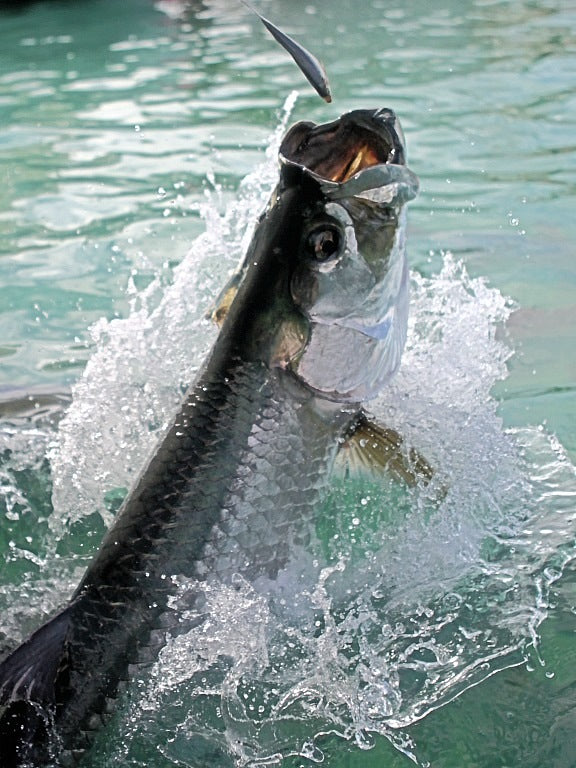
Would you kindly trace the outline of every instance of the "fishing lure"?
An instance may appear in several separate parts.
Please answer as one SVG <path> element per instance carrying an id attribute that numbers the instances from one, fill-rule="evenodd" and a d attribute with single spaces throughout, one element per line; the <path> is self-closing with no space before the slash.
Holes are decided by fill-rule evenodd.
<path id="1" fill-rule="evenodd" d="M 275 25 L 263 16 L 251 5 L 245 0 L 241 0 L 244 5 L 258 17 L 266 28 L 274 38 L 292 57 L 302 72 L 321 97 L 328 103 L 332 102 L 332 97 L 326 72 L 324 67 L 318 59 L 290 36 L 283 32 Z"/>

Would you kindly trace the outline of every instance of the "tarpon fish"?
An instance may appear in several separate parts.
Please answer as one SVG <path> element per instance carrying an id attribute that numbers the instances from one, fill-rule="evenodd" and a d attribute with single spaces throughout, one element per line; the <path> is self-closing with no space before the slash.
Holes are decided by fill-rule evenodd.
<path id="1" fill-rule="evenodd" d="M 353 111 L 328 124 L 298 123 L 289 130 L 280 147 L 279 182 L 257 226 L 241 267 L 222 293 L 214 316 L 222 326 L 216 341 L 169 430 L 135 484 L 68 605 L 0 663 L 0 766 L 77 765 L 89 749 L 94 733 L 105 724 L 134 665 L 154 661 L 165 638 L 204 620 L 202 592 L 206 584 L 233 585 L 238 576 L 251 583 L 276 579 L 294 546 L 305 546 L 303 521 L 312 520 L 339 452 L 346 451 L 352 463 L 364 460 L 391 467 L 410 482 L 418 471 L 406 456 L 397 434 L 369 422 L 362 404 L 377 395 L 399 366 L 407 330 L 408 296 L 404 204 L 416 195 L 419 181 L 406 165 L 403 135 L 394 113 L 388 109 Z M 185 613 L 193 618 L 182 624 L 176 597 L 180 580 L 195 585 Z"/>

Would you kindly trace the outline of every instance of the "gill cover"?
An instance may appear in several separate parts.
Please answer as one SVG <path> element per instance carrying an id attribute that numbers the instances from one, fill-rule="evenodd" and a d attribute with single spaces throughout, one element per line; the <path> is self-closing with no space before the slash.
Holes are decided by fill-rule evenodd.
<path id="1" fill-rule="evenodd" d="M 290 368 L 307 386 L 323 397 L 342 402 L 359 402 L 375 397 L 399 366 L 407 332 L 409 276 L 405 253 L 405 221 L 404 204 L 417 195 L 418 179 L 405 165 L 405 150 L 401 128 L 392 110 L 356 110 L 330 124 L 317 127 L 310 123 L 299 123 L 289 131 L 280 149 L 282 172 L 288 174 L 296 168 L 318 184 L 321 194 L 302 234 L 301 257 L 291 280 L 292 299 L 309 322 L 308 341 L 299 355 L 291 361 Z"/>

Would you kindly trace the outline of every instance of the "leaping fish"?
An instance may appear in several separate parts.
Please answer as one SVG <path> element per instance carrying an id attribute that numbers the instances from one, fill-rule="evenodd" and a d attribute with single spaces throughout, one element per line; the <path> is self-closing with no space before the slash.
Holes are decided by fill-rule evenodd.
<path id="1" fill-rule="evenodd" d="M 406 336 L 408 308 L 408 268 L 404 249 L 405 203 L 417 195 L 418 179 L 406 166 L 404 142 L 398 120 L 391 109 L 356 110 L 324 125 L 301 121 L 288 131 L 279 149 L 279 182 L 259 221 L 241 267 L 223 293 L 215 315 L 221 324 L 219 336 L 167 433 L 129 493 L 102 545 L 67 605 L 0 663 L 0 760 L 3 768 L 77 765 L 89 750 L 96 730 L 104 726 L 134 665 L 153 661 L 169 633 L 182 632 L 174 597 L 180 576 L 195 585 L 186 612 L 195 622 L 203 622 L 203 591 L 207 585 L 231 585 L 238 574 L 248 582 L 276 579 L 302 531 L 302 522 L 312 519 L 339 451 L 388 466 L 411 483 L 415 468 L 403 458 L 398 434 L 369 422 L 362 405 L 378 393 L 398 368 Z"/>

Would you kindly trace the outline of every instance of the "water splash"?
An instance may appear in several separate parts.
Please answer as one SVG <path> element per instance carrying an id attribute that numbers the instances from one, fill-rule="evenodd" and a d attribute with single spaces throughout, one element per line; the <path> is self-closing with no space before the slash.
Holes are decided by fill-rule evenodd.
<path id="1" fill-rule="evenodd" d="M 34 404 L 34 397 L 26 402 L 16 400 L 8 402 L 4 408 L 0 422 L 0 537 L 0 654 L 21 641 L 61 606 L 63 594 L 73 589 L 79 574 L 62 573 L 61 562 L 49 556 L 45 544 L 48 531 L 48 521 L 52 511 L 50 500 L 51 488 L 51 475 L 48 457 L 55 446 L 57 421 L 61 417 L 64 400 L 57 397 L 48 405 L 41 405 L 42 396 Z"/>
<path id="2" fill-rule="evenodd" d="M 127 319 L 102 320 L 91 330 L 95 350 L 73 392 L 73 403 L 60 427 L 59 446 L 53 457 L 54 486 L 53 497 L 55 511 L 50 521 L 55 537 L 65 536 L 69 525 L 97 511 L 109 525 L 112 518 L 105 501 L 114 492 L 128 488 L 167 428 L 183 394 L 215 338 L 217 330 L 206 315 L 214 298 L 238 263 L 249 242 L 256 219 L 266 203 L 277 178 L 277 152 L 296 98 L 295 92 L 285 101 L 279 125 L 269 140 L 264 163 L 243 180 L 236 201 L 219 214 L 219 188 L 214 179 L 205 204 L 199 207 L 207 229 L 193 244 L 185 260 L 175 269 L 172 284 L 166 288 L 159 277 L 140 294 L 130 285 L 131 310 Z"/>

